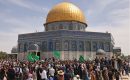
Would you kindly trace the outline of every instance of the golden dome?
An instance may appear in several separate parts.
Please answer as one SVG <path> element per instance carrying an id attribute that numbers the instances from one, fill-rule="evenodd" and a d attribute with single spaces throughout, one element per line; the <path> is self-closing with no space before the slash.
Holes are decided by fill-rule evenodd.
<path id="1" fill-rule="evenodd" d="M 46 23 L 49 23 L 59 21 L 78 21 L 84 23 L 86 23 L 85 17 L 82 11 L 77 7 L 71 3 L 66 2 L 62 2 L 64 3 L 61 3 L 53 7 L 51 11 L 49 12 L 47 16 Z"/>

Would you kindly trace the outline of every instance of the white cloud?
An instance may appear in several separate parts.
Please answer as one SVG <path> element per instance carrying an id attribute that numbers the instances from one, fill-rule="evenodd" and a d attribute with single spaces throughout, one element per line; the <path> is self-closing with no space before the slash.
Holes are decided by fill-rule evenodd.
<path id="1" fill-rule="evenodd" d="M 88 17 L 90 18 L 90 22 L 88 18 L 88 21 L 89 25 L 87 29 L 85 30 L 90 31 L 105 32 L 107 31 L 111 33 L 112 33 L 113 36 L 115 41 L 115 46 L 118 46 L 122 48 L 122 52 L 126 55 L 130 54 L 130 23 L 129 25 L 130 21 L 129 9 L 130 9 L 127 5 L 126 7 L 127 4 L 124 4 L 129 0 L 120 0 L 122 1 L 114 0 L 102 0 L 99 2 L 95 2 L 95 3 L 94 7 L 91 7 L 90 5 L 89 12 L 86 11 L 86 14 L 93 17 Z M 95 24 L 96 22 L 96 26 Z M 97 8 L 94 8 L 95 7 Z"/>
<path id="2" fill-rule="evenodd" d="M 28 2 L 25 0 L 5 0 L 7 1 L 3 0 L 0 0 L 1 3 L 6 4 L 10 4 L 10 3 L 18 6 L 21 7 L 34 11 L 42 12 L 45 11 L 43 12 L 48 12 L 48 8 L 47 8 L 44 6 L 45 7 L 37 5 L 31 2 L 32 1 Z"/>

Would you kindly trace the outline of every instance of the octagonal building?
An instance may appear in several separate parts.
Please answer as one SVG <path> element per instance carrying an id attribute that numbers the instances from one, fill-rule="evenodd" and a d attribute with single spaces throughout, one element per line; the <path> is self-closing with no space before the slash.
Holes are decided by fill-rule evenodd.
<path id="1" fill-rule="evenodd" d="M 58 4 L 51 9 L 48 14 L 46 19 L 46 23 L 44 23 L 45 31 L 43 32 L 39 32 L 23 34 L 19 34 L 18 39 L 18 57 L 20 60 L 25 59 L 27 58 L 28 52 L 37 52 L 37 55 L 40 56 L 41 59 L 46 58 L 50 58 L 54 56 L 53 53 L 55 51 L 59 51 L 61 55 L 59 59 L 66 60 L 78 59 L 80 55 L 84 56 L 84 58 L 89 58 L 87 57 L 93 58 L 97 57 L 96 56 L 97 51 L 100 49 L 105 52 L 104 56 L 110 57 L 113 55 L 112 50 L 113 52 L 114 42 L 112 36 L 110 33 L 94 32 L 89 32 L 84 30 L 88 27 L 85 17 L 85 16 L 81 10 L 78 7 L 71 3 L 65 2 L 61 2 L 63 3 Z"/>

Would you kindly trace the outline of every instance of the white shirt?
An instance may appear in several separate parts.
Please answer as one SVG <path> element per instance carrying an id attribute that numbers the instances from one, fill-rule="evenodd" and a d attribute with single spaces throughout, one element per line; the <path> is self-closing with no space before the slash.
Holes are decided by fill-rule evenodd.
<path id="1" fill-rule="evenodd" d="M 15 68 L 15 72 L 19 72 L 22 73 L 22 69 L 20 67 L 16 67 L 18 68 Z"/>
<path id="2" fill-rule="evenodd" d="M 29 68 L 26 67 L 26 72 L 29 73 Z"/>
<path id="3" fill-rule="evenodd" d="M 50 68 L 49 70 L 49 74 L 52 76 L 54 76 L 55 70 L 56 69 Z"/>
<path id="4" fill-rule="evenodd" d="M 76 79 L 78 78 L 74 77 L 73 80 L 82 80 L 80 79 Z"/>
<path id="5" fill-rule="evenodd" d="M 33 80 L 32 75 L 33 77 L 33 75 L 29 73 L 28 78 L 27 80 Z"/>
<path id="6" fill-rule="evenodd" d="M 33 80 L 33 78 L 29 78 L 26 80 Z"/>
<path id="7" fill-rule="evenodd" d="M 43 70 L 41 74 L 40 72 L 41 78 L 42 79 L 47 79 L 47 74 L 46 70 Z"/>

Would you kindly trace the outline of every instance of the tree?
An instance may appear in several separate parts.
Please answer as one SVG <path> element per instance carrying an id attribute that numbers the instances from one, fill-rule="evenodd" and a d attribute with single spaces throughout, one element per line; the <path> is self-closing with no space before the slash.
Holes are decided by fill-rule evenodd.
<path id="1" fill-rule="evenodd" d="M 0 59 L 5 59 L 7 57 L 7 53 L 2 51 L 0 51 Z"/>

